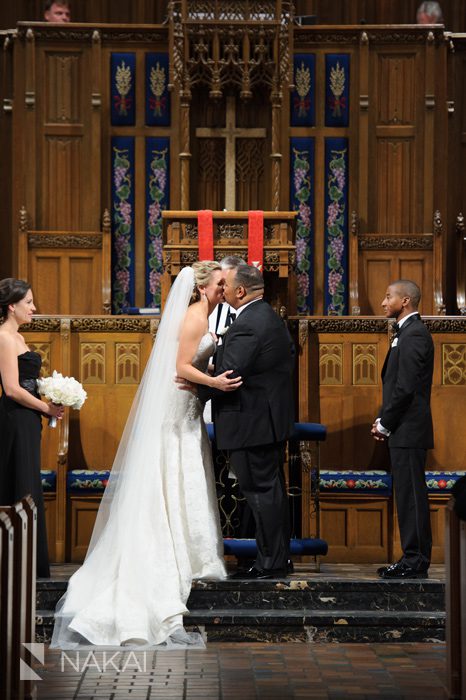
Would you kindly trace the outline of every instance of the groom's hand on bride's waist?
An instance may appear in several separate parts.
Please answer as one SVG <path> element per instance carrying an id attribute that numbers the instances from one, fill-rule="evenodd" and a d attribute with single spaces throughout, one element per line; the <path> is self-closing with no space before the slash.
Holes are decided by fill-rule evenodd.
<path id="1" fill-rule="evenodd" d="M 176 374 L 174 380 L 178 385 L 178 389 L 189 391 L 193 394 L 197 396 L 197 385 L 183 378 Z"/>

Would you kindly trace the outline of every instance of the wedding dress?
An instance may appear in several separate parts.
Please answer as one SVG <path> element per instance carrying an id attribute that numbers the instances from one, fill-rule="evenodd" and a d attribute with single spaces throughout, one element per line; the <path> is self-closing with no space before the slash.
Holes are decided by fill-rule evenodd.
<path id="1" fill-rule="evenodd" d="M 136 639 L 138 644 L 158 645 L 172 641 L 189 644 L 197 640 L 184 631 L 182 616 L 188 612 L 186 606 L 193 578 L 223 579 L 226 575 L 210 445 L 202 415 L 202 403 L 192 393 L 180 390 L 174 382 L 179 329 L 194 285 L 194 272 L 186 267 L 177 277 L 166 305 L 154 347 L 129 416 L 99 511 L 87 556 L 83 565 L 70 579 L 67 591 L 57 605 L 52 646 L 67 649 L 87 644 L 117 647 Z M 216 343 L 208 332 L 202 337 L 193 361 L 194 366 L 205 372 Z"/>

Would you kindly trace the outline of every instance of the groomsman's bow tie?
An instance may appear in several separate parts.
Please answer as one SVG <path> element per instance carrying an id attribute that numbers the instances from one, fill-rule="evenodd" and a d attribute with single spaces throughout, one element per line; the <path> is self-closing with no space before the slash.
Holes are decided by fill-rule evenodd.
<path id="1" fill-rule="evenodd" d="M 394 334 L 398 333 L 400 329 L 400 325 L 396 322 L 392 325 L 392 331 Z"/>

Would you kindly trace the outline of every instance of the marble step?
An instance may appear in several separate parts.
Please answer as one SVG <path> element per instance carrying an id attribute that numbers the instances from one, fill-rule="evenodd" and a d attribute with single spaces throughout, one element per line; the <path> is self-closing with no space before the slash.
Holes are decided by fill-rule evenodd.
<path id="1" fill-rule="evenodd" d="M 219 582 L 195 581 L 187 604 L 190 611 L 205 610 L 218 611 L 228 609 L 262 609 L 268 611 L 298 611 L 302 609 L 332 613 L 336 610 L 371 611 L 374 615 L 377 611 L 408 612 L 443 612 L 445 589 L 443 581 L 433 579 L 410 581 L 356 580 L 299 578 L 295 576 L 286 580 L 245 581 L 232 579 Z M 39 580 L 37 586 L 37 609 L 46 610 L 54 610 L 56 604 L 67 588 L 67 580 Z"/>
<path id="2" fill-rule="evenodd" d="M 198 629 L 203 632 L 208 642 L 318 642 L 322 643 L 331 642 L 413 642 L 442 643 L 445 639 L 445 612 L 382 611 L 335 609 L 331 612 L 311 609 L 279 610 L 226 608 L 214 610 L 208 609 L 197 609 L 184 618 L 186 629 Z M 53 628 L 53 612 L 49 610 L 37 610 L 36 619 L 36 641 L 49 643 Z"/>

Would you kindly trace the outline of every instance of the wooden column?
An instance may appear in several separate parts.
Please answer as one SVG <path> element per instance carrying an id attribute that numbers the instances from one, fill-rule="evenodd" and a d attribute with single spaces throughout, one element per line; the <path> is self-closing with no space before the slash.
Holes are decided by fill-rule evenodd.
<path id="1" fill-rule="evenodd" d="M 67 498 L 66 489 L 68 462 L 69 428 L 69 409 L 66 409 L 64 418 L 58 422 L 57 430 L 59 430 L 59 443 L 56 470 L 57 474 L 56 481 L 56 551 L 55 558 L 58 563 L 64 562 L 66 553 Z M 61 356 L 61 371 L 64 376 L 70 376 L 71 372 L 71 354 L 70 343 L 71 323 L 70 319 L 61 319 L 60 324 Z"/>
<path id="2" fill-rule="evenodd" d="M 280 193 L 281 163 L 282 155 L 280 151 L 281 106 L 281 93 L 277 90 L 273 90 L 271 95 L 272 109 L 272 130 L 271 157 L 272 164 L 271 165 L 272 172 L 271 177 L 272 188 L 271 197 L 271 209 L 277 212 L 280 208 Z"/>

